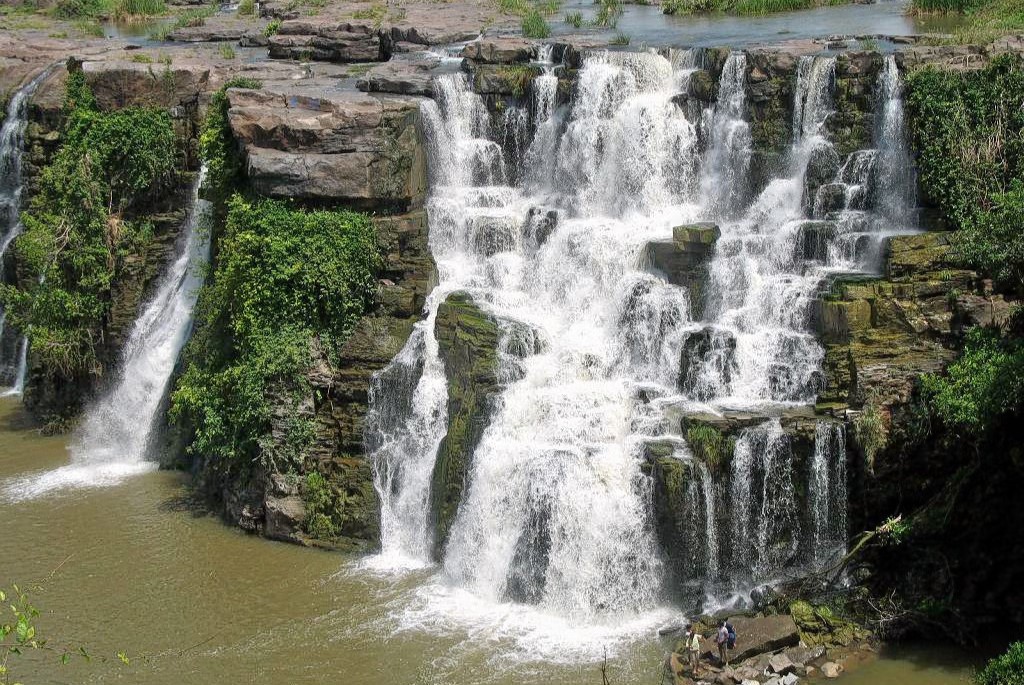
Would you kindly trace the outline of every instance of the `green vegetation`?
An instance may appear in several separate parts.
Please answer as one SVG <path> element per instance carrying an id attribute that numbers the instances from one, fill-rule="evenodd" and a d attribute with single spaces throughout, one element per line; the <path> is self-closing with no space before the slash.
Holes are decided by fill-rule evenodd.
<path id="1" fill-rule="evenodd" d="M 107 18 L 119 21 L 129 21 L 166 14 L 168 9 L 164 0 L 59 0 L 50 10 L 53 16 L 60 19 L 75 20 Z"/>
<path id="2" fill-rule="evenodd" d="M 925 201 L 935 205 L 957 230 L 954 247 L 961 261 L 996 279 L 997 286 L 1024 295 L 1024 135 L 1024 110 L 1017 105 L 1024 100 L 1024 70 L 1019 56 L 1004 56 L 994 60 L 983 71 L 959 72 L 926 68 L 910 75 L 907 80 L 907 106 L 913 145 L 918 154 L 919 182 Z"/>
<path id="3" fill-rule="evenodd" d="M 8 285 L 0 286 L 0 300 L 6 305 L 8 321 L 28 336 L 33 354 L 50 372 L 72 378 L 101 372 L 99 349 L 103 343 L 102 327 L 110 306 L 111 287 L 125 260 L 143 249 L 153 229 L 143 216 L 155 202 L 176 186 L 178 147 L 171 119 L 163 109 L 129 108 L 112 112 L 97 112 L 92 95 L 80 71 L 69 75 L 65 100 L 66 123 L 62 135 L 62 144 L 50 165 L 43 170 L 28 209 L 21 215 L 25 228 L 13 245 L 21 269 L 37 277 L 24 279 L 18 288 Z"/>
<path id="4" fill-rule="evenodd" d="M 977 327 L 968 332 L 965 348 L 960 358 L 950 366 L 945 376 L 926 376 L 923 381 L 925 392 L 936 415 L 947 425 L 966 437 L 980 437 L 990 428 L 1024 408 L 1024 342 L 1013 338 L 1003 339 L 997 331 Z"/>
<path id="5" fill-rule="evenodd" d="M 621 16 L 623 12 L 621 0 L 597 0 L 598 10 L 591 25 L 602 28 L 615 28 L 618 20 Z"/>
<path id="6" fill-rule="evenodd" d="M 978 0 L 913 0 L 912 5 L 912 9 L 917 13 L 944 13 L 965 12 L 974 8 L 980 4 Z"/>
<path id="7" fill-rule="evenodd" d="M 255 16 L 255 5 L 254 0 L 241 0 L 238 5 L 237 10 L 237 14 L 240 16 Z"/>
<path id="8" fill-rule="evenodd" d="M 885 447 L 888 437 L 885 420 L 877 400 L 871 396 L 864 404 L 861 411 L 853 421 L 854 437 L 863 455 L 868 472 L 873 472 L 876 455 Z"/>
<path id="9" fill-rule="evenodd" d="M 307 473 L 303 498 L 306 509 L 305 531 L 314 538 L 321 540 L 328 540 L 338 536 L 339 525 L 333 520 L 332 514 L 338 510 L 328 482 L 318 471 Z"/>
<path id="10" fill-rule="evenodd" d="M 975 676 L 974 681 L 977 685 L 1024 685 L 1024 641 L 1012 643 L 1006 653 L 989 661 L 985 668 Z"/>
<path id="11" fill-rule="evenodd" d="M 741 15 L 762 15 L 771 13 L 800 10 L 829 5 L 845 4 L 848 0 L 666 0 L 661 4 L 664 14 L 677 14 L 681 15 L 701 13 L 720 12 Z"/>
<path id="12" fill-rule="evenodd" d="M 222 43 L 218 49 L 219 56 L 225 59 L 233 59 L 237 56 L 233 48 L 230 44 Z"/>
<path id="13" fill-rule="evenodd" d="M 286 420 L 283 439 L 271 438 L 272 408 L 284 402 L 288 416 L 296 417 L 300 399 L 310 393 L 304 374 L 312 362 L 312 345 L 319 345 L 332 360 L 371 301 L 376 287 L 375 274 L 381 263 L 371 222 L 365 215 L 347 211 L 304 211 L 285 201 L 248 200 L 236 194 L 227 201 L 226 222 L 217 244 L 217 264 L 197 303 L 195 334 L 186 349 L 186 368 L 172 396 L 172 419 L 193 429 L 189 452 L 204 457 L 219 471 L 247 471 L 255 462 L 275 473 L 298 469 L 303 448 L 312 436 L 308 420 Z M 204 149 L 220 150 L 206 139 Z"/>
<path id="14" fill-rule="evenodd" d="M 273 19 L 268 23 L 263 32 L 265 37 L 270 37 L 277 34 L 281 27 L 282 22 L 278 19 Z"/>
<path id="15" fill-rule="evenodd" d="M 629 36 L 623 33 L 619 32 L 614 36 L 610 42 L 611 45 L 629 45 L 631 40 Z"/>
<path id="16" fill-rule="evenodd" d="M 522 27 L 523 35 L 528 38 L 541 39 L 547 38 L 550 34 L 550 27 L 539 10 L 533 9 L 522 18 Z"/>
<path id="17" fill-rule="evenodd" d="M 583 18 L 581 13 L 577 11 L 572 13 L 567 13 L 564 18 L 565 23 L 569 24 L 576 28 L 580 28 L 583 24 Z"/>
<path id="18" fill-rule="evenodd" d="M 236 77 L 228 82 L 212 96 L 199 138 L 199 148 L 200 156 L 207 165 L 207 176 L 203 190 L 205 197 L 218 207 L 223 208 L 229 196 L 236 190 L 241 167 L 241 160 L 233 143 L 227 114 L 229 106 L 227 90 L 231 88 L 259 89 L 263 84 L 255 79 Z"/>
<path id="19" fill-rule="evenodd" d="M 695 458 L 699 459 L 707 464 L 712 470 L 721 471 L 729 467 L 735 447 L 735 439 L 725 437 L 719 430 L 712 426 L 704 424 L 697 424 L 688 428 L 686 434 L 686 440 Z"/>

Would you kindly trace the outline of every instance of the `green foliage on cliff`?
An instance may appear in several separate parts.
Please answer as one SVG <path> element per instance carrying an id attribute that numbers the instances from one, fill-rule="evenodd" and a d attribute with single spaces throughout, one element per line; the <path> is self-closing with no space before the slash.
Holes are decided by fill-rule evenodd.
<path id="1" fill-rule="evenodd" d="M 698 424 L 687 428 L 686 439 L 695 457 L 705 462 L 709 468 L 719 471 L 727 469 L 732 459 L 735 448 L 735 439 L 731 437 L 727 438 L 715 427 L 704 424 Z"/>
<path id="2" fill-rule="evenodd" d="M 62 143 L 51 164 L 43 170 L 29 207 L 22 217 L 25 229 L 13 245 L 22 278 L 18 288 L 8 285 L 0 287 L 0 297 L 7 309 L 8 321 L 28 336 L 34 357 L 49 369 L 68 376 L 97 371 L 97 349 L 102 343 L 102 326 L 110 305 L 110 290 L 115 277 L 127 257 L 139 251 L 151 236 L 151 226 L 141 217 L 148 205 L 176 184 L 177 143 L 170 117 L 163 110 L 131 108 L 110 112 L 99 112 L 80 72 L 69 75 Z"/>
<path id="3" fill-rule="evenodd" d="M 301 398 L 309 395 L 305 373 L 311 365 L 314 339 L 330 357 L 336 353 L 370 303 L 376 289 L 375 275 L 381 263 L 372 225 L 365 215 L 347 211 L 304 211 L 282 201 L 249 201 L 236 194 L 228 202 L 225 227 L 218 243 L 216 267 L 197 304 L 195 333 L 186 350 L 186 367 L 172 398 L 172 419 L 190 427 L 194 433 L 189 450 L 226 469 L 245 468 L 260 460 L 265 467 L 283 470 L 295 466 L 312 431 L 301 421 L 285 421 L 284 440 L 271 435 L 274 406 L 290 397 L 293 414 Z"/>
<path id="4" fill-rule="evenodd" d="M 236 190 L 242 163 L 231 132 L 228 117 L 229 103 L 227 93 L 228 88 L 259 89 L 262 85 L 260 81 L 249 78 L 237 77 L 230 80 L 213 95 L 204 120 L 199 139 L 199 152 L 207 167 L 207 175 L 204 188 L 204 195 L 218 207 L 223 207 L 230 194 Z"/>
<path id="5" fill-rule="evenodd" d="M 1018 56 L 1004 56 L 994 60 L 985 69 L 974 72 L 958 72 L 927 68 L 910 75 L 907 80 L 907 105 L 914 147 L 918 153 L 919 180 L 925 199 L 939 209 L 954 228 L 960 229 L 955 246 L 962 260 L 999 280 L 1000 284 L 1011 289 L 1024 290 L 1024 113 L 1020 105 L 1024 98 L 1024 69 Z"/>
<path id="6" fill-rule="evenodd" d="M 1006 653 L 989 661 L 985 668 L 975 676 L 974 680 L 977 685 L 1024 685 L 1024 641 L 1012 643 Z"/>
<path id="7" fill-rule="evenodd" d="M 1024 343 L 1016 339 L 1004 338 L 996 331 L 978 327 L 968 332 L 965 348 L 960 358 L 949 367 L 945 375 L 930 375 L 923 379 L 924 390 L 936 414 L 946 424 L 966 436 L 979 437 L 988 429 L 997 425 L 1002 418 L 1020 410 L 1024 404 Z"/>
<path id="8" fill-rule="evenodd" d="M 331 492 L 329 483 L 320 472 L 313 471 L 307 474 L 306 478 L 303 498 L 306 506 L 306 518 L 304 526 L 306 532 L 313 537 L 320 540 L 330 540 L 338 535 L 338 527 L 332 519 L 332 513 L 337 511 L 337 507 Z"/>

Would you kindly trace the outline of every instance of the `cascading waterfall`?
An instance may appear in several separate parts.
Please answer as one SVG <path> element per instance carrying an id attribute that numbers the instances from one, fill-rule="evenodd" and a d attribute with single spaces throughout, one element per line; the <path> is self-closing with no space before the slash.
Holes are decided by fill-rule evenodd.
<path id="1" fill-rule="evenodd" d="M 181 350 L 191 330 L 193 309 L 203 277 L 202 266 L 209 256 L 209 231 L 203 224 L 209 204 L 199 198 L 199 190 L 205 175 L 205 167 L 194 181 L 184 227 L 176 258 L 168 267 L 134 325 L 123 352 L 121 365 L 111 386 L 88 407 L 81 425 L 74 433 L 69 448 L 71 463 L 55 470 L 7 484 L 3 491 L 9 499 L 26 499 L 67 487 L 88 487 L 114 484 L 128 476 L 155 468 L 157 464 L 150 459 L 154 439 L 158 431 L 160 409 L 166 401 L 170 381 Z"/>
<path id="2" fill-rule="evenodd" d="M 845 434 L 842 424 L 822 421 L 816 426 L 814 452 L 810 468 L 808 495 L 808 506 L 811 516 L 811 546 L 814 565 L 819 567 L 830 561 L 836 553 L 844 551 L 847 537 L 846 514 L 847 491 L 846 485 Z"/>
<path id="3" fill-rule="evenodd" d="M 878 169 L 875 192 L 879 211 L 891 228 L 907 230 L 914 227 L 914 210 L 916 206 L 916 185 L 913 165 L 909 153 L 902 95 L 903 89 L 902 82 L 894 55 L 886 55 L 878 85 L 881 114 L 876 146 L 879 150 Z"/>
<path id="4" fill-rule="evenodd" d="M 498 353 L 502 388 L 474 455 L 459 509 L 440 560 L 437 610 L 458 611 L 447 602 L 457 590 L 475 606 L 525 606 L 576 625 L 647 612 L 659 602 L 663 574 L 649 509 L 650 482 L 640 469 L 649 440 L 668 441 L 687 468 L 684 508 L 692 518 L 686 533 L 694 575 L 681 580 L 727 595 L 825 562 L 845 545 L 845 437 L 840 424 L 818 421 L 810 464 L 797 471 L 785 411 L 812 404 L 820 388 L 823 351 L 810 329 L 810 308 L 823 277 L 842 267 L 837 213 L 811 184 L 833 163 L 843 217 L 892 217 L 873 200 L 881 177 L 889 173 L 882 151 L 861 150 L 840 161 L 828 133 L 837 61 L 829 56 L 801 57 L 796 78 L 792 144 L 785 168 L 753 198 L 748 178 L 752 144 L 745 92 L 748 67 L 743 53 L 730 54 L 721 73 L 718 104 L 701 113 L 673 101 L 694 71 L 695 53 L 670 51 L 667 58 L 651 53 L 596 53 L 585 56 L 570 104 L 558 107 L 558 71 L 545 57 L 523 109 L 492 124 L 485 106 L 459 73 L 435 81 L 436 100 L 422 106 L 430 153 L 430 242 L 441 282 L 428 299 L 426 317 L 399 356 L 373 380 L 367 437 L 381 500 L 383 553 L 371 563 L 384 568 L 430 565 L 434 544 L 427 510 L 436 451 L 446 432 L 446 381 L 433 330 L 437 306 L 452 292 L 464 289 L 505 331 Z M 669 240 L 672 226 L 715 219 L 722 231 L 710 262 L 706 300 L 698 310 L 687 291 L 644 269 L 647 242 Z M 722 412 L 737 408 L 766 417 L 737 434 L 732 460 L 721 472 L 695 457 L 679 434 L 678 411 Z M 899 89 L 883 80 L 879 138 L 900 127 Z"/>
<path id="5" fill-rule="evenodd" d="M 730 216 L 743 206 L 746 200 L 752 140 L 750 126 L 746 119 L 746 55 L 741 52 L 732 52 L 726 60 L 720 81 L 718 101 L 714 108 L 706 113 L 709 142 L 702 170 L 701 190 L 705 203 L 713 216 Z"/>
<path id="6" fill-rule="evenodd" d="M 19 214 L 21 210 L 23 199 L 22 158 L 24 146 L 24 133 L 27 125 L 28 105 L 36 90 L 51 73 L 52 69 L 45 69 L 12 95 L 8 105 L 6 117 L 0 129 L 0 232 L 0 275 L 4 271 L 3 258 L 12 241 L 22 230 Z M 9 388 L 4 394 L 20 394 L 24 385 L 27 355 L 27 339 L 5 325 L 6 317 L 0 304 L 0 386 Z"/>

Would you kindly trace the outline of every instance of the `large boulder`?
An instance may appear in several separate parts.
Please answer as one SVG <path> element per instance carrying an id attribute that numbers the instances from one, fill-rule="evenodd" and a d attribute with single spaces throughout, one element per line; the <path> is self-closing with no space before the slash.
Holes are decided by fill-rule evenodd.
<path id="1" fill-rule="evenodd" d="M 730 652 L 730 661 L 736 663 L 755 656 L 796 646 L 800 643 L 800 632 L 792 617 L 786 614 L 778 615 L 751 617 L 739 616 L 728 619 L 737 632 L 736 648 Z M 717 649 L 712 642 L 706 654 L 713 658 L 717 658 Z"/>
<path id="2" fill-rule="evenodd" d="M 708 222 L 674 226 L 672 241 L 654 241 L 647 244 L 643 258 L 644 264 L 651 270 L 664 276 L 668 282 L 689 288 L 690 293 L 690 302 L 695 318 L 699 318 L 702 307 L 707 276 L 707 267 L 721 233 L 718 225 Z"/>
<path id="3" fill-rule="evenodd" d="M 261 90 L 233 89 L 229 91 L 229 120 L 233 134 L 244 150 L 247 161 L 246 173 L 254 189 L 267 196 L 345 203 L 361 209 L 404 210 L 421 201 L 426 189 L 425 156 L 417 129 L 420 98 L 345 92 L 304 91 L 301 87 L 286 87 Z"/>

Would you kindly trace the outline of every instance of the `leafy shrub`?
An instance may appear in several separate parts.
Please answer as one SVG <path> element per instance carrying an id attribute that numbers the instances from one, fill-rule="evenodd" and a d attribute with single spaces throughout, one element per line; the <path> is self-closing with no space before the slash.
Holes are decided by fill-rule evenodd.
<path id="1" fill-rule="evenodd" d="M 106 0 L 58 0 L 51 10 L 52 14 L 57 18 L 70 20 L 95 18 L 105 14 L 108 6 Z"/>
<path id="2" fill-rule="evenodd" d="M 727 468 L 732 458 L 735 447 L 735 440 L 731 438 L 725 438 L 721 432 L 712 426 L 701 424 L 689 427 L 686 434 L 686 439 L 694 456 L 703 461 L 711 468 L 715 470 L 722 470 Z"/>
<path id="3" fill-rule="evenodd" d="M 12 244 L 23 272 L 39 276 L 23 280 L 19 288 L 7 285 L 0 288 L 0 300 L 6 305 L 8 322 L 27 335 L 34 355 L 48 369 L 69 376 L 98 372 L 102 324 L 110 306 L 110 287 L 128 256 L 140 252 L 151 236 L 151 226 L 143 219 L 144 210 L 176 184 L 177 141 L 171 120 L 166 111 L 144 108 L 128 108 L 107 113 L 93 110 L 94 101 L 80 71 L 69 75 L 65 97 L 66 122 L 60 147 L 49 166 L 44 169 L 28 208 L 22 215 L 25 230 Z"/>
<path id="4" fill-rule="evenodd" d="M 273 19 L 268 23 L 263 32 L 265 37 L 270 37 L 276 35 L 279 31 L 281 27 L 282 22 L 278 19 Z"/>
<path id="5" fill-rule="evenodd" d="M 285 472 L 301 459 L 303 443 L 312 435 L 302 421 L 287 426 L 290 436 L 284 449 L 270 439 L 272 406 L 290 400 L 290 412 L 296 413 L 299 399 L 309 393 L 304 374 L 311 363 L 314 339 L 333 359 L 371 300 L 376 287 L 374 276 L 381 263 L 372 226 L 367 216 L 349 211 L 304 211 L 282 201 L 262 200 L 251 202 L 237 195 L 228 200 L 225 226 L 217 244 L 217 262 L 209 283 L 202 289 L 196 310 L 196 331 L 186 350 L 186 365 L 172 398 L 172 418 L 194 430 L 189 452 L 202 455 L 225 470 L 250 468 L 254 463 Z"/>
<path id="6" fill-rule="evenodd" d="M 1021 59 L 1015 56 L 1003 56 L 993 60 L 985 69 L 972 72 L 957 72 L 927 68 L 911 74 L 907 80 L 907 108 L 913 145 L 918 155 L 917 165 L 921 190 L 925 200 L 939 209 L 953 228 L 963 229 L 955 235 L 954 247 L 963 262 L 999 279 L 1003 286 L 1023 290 L 1024 248 L 1020 234 L 1024 212 L 1024 135 L 1024 110 L 1017 105 L 1024 100 L 1024 71 Z"/>
<path id="7" fill-rule="evenodd" d="M 547 38 L 550 34 L 550 28 L 540 11 L 533 9 L 526 14 L 522 20 L 522 27 L 523 35 L 528 38 L 541 39 Z"/>
<path id="8" fill-rule="evenodd" d="M 1017 340 L 1004 339 L 994 330 L 977 327 L 968 331 L 965 347 L 959 359 L 949 366 L 945 375 L 929 375 L 924 377 L 923 386 L 930 405 L 937 416 L 949 426 L 969 436 L 978 436 L 991 426 L 996 424 L 1000 417 L 1019 410 L 1024 404 L 1024 343 Z"/>
<path id="9" fill-rule="evenodd" d="M 241 88 L 258 89 L 262 87 L 262 83 L 256 79 L 237 77 L 230 80 L 212 96 L 199 138 L 199 152 L 207 167 L 207 176 L 203 194 L 216 205 L 221 207 L 234 190 L 241 170 L 241 162 L 231 132 L 227 114 L 229 105 L 226 91 L 230 88 Z"/>
<path id="10" fill-rule="evenodd" d="M 581 13 L 577 11 L 572 13 L 567 13 L 564 18 L 565 23 L 569 24 L 576 28 L 580 28 L 583 24 L 583 18 Z"/>
<path id="11" fill-rule="evenodd" d="M 314 471 L 307 474 L 305 481 L 304 498 L 306 513 L 305 529 L 308 534 L 317 539 L 328 540 L 337 536 L 338 530 L 331 514 L 336 508 L 329 484 L 322 474 Z"/>
<path id="12" fill-rule="evenodd" d="M 237 14 L 241 16 L 254 16 L 255 12 L 255 5 L 254 0 L 241 0 L 238 5 L 237 10 Z"/>
<path id="13" fill-rule="evenodd" d="M 233 59 L 236 57 L 236 53 L 231 45 L 224 43 L 222 43 L 219 47 L 218 51 L 220 56 L 225 59 Z"/>
<path id="14" fill-rule="evenodd" d="M 1012 643 L 1006 653 L 989 661 L 985 668 L 974 677 L 975 685 L 1024 685 L 1024 641 Z"/>

